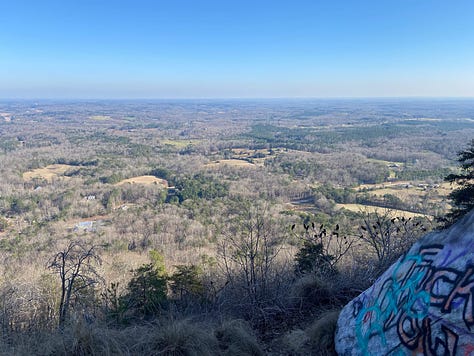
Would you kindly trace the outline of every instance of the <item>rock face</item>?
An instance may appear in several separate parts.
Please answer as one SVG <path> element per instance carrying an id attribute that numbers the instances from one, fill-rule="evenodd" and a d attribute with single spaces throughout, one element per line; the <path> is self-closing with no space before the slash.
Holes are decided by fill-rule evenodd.
<path id="1" fill-rule="evenodd" d="M 473 211 L 447 230 L 430 233 L 413 245 L 411 249 L 384 273 L 371 287 L 349 303 L 340 314 L 336 336 L 336 349 L 339 355 L 377 355 L 474 355 L 474 211 Z"/>

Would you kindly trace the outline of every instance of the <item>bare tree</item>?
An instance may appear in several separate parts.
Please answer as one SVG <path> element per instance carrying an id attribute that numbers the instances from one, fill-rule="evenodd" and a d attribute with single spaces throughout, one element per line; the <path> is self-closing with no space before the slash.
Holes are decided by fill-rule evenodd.
<path id="1" fill-rule="evenodd" d="M 337 271 L 337 265 L 342 258 L 350 252 L 355 241 L 352 236 L 342 231 L 338 223 L 332 231 L 323 224 L 320 225 L 313 222 L 307 224 L 303 224 L 304 232 L 295 233 L 295 235 L 302 243 L 300 250 L 295 256 L 296 266 L 295 272 L 299 274 L 309 272 L 328 273 L 333 273 Z M 296 225 L 293 225 L 291 229 L 294 231 Z"/>
<path id="2" fill-rule="evenodd" d="M 87 246 L 84 242 L 78 241 L 71 241 L 63 250 L 59 252 L 49 261 L 48 266 L 53 272 L 59 275 L 61 284 L 61 294 L 59 306 L 59 325 L 62 326 L 68 317 L 71 303 L 72 296 L 79 297 L 80 292 L 85 290 L 99 283 L 102 279 L 95 267 L 101 264 L 101 259 L 97 253 L 98 245 Z"/>
<path id="3" fill-rule="evenodd" d="M 257 203 L 243 202 L 236 206 L 237 211 L 233 211 L 234 215 L 231 219 L 231 223 L 220 243 L 219 251 L 228 282 L 235 286 L 241 286 L 252 303 L 257 303 L 262 298 L 267 297 L 268 289 L 272 283 L 272 275 L 275 262 L 284 241 L 284 236 L 280 235 L 276 228 L 276 221 L 272 218 L 267 203 L 261 206 Z"/>
<path id="4" fill-rule="evenodd" d="M 401 255 L 408 250 L 417 239 L 427 231 L 425 224 L 427 219 L 398 217 L 390 210 L 385 210 L 380 212 L 366 213 L 363 218 L 361 226 L 359 227 L 360 239 L 366 242 L 376 255 L 379 269 L 384 269 L 396 260 Z"/>

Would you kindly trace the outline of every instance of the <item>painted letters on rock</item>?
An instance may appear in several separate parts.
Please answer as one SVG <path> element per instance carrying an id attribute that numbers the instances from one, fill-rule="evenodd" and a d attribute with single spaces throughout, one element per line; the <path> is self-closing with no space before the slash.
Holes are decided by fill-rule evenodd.
<path id="1" fill-rule="evenodd" d="M 371 287 L 349 303 L 343 310 L 339 318 L 336 336 L 336 349 L 339 355 L 394 355 L 474 355 L 474 210 L 449 229 L 429 234 L 416 243 L 413 247 L 383 274 Z"/>

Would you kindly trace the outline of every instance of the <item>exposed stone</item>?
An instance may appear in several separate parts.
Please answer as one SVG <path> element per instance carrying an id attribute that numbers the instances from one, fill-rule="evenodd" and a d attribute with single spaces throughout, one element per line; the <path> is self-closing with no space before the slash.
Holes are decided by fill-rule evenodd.
<path id="1" fill-rule="evenodd" d="M 374 355 L 474 355 L 474 211 L 447 230 L 430 233 L 413 245 L 411 249 L 384 273 L 371 287 L 349 303 L 340 314 L 336 336 L 336 349 L 339 355 Z"/>

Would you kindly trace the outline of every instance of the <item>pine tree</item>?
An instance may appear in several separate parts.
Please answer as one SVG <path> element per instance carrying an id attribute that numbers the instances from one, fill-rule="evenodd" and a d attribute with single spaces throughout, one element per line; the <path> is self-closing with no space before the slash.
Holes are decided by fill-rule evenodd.
<path id="1" fill-rule="evenodd" d="M 474 208 L 474 140 L 472 140 L 469 146 L 464 150 L 458 153 L 458 162 L 460 162 L 461 168 L 461 172 L 457 174 L 451 174 L 446 177 L 445 180 L 452 183 L 456 183 L 459 187 L 453 190 L 449 196 L 453 203 L 452 211 L 448 214 L 447 219 L 449 223 L 453 223 Z"/>

